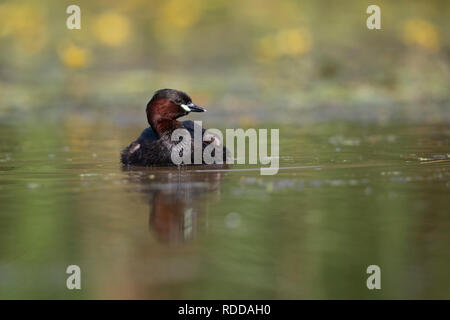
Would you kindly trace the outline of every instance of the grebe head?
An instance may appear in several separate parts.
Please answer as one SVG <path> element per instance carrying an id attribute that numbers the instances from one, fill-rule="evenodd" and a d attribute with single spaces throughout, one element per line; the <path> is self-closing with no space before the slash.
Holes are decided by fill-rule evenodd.
<path id="1" fill-rule="evenodd" d="M 189 96 L 184 92 L 172 89 L 162 89 L 157 91 L 147 105 L 146 111 L 149 124 L 151 125 L 160 119 L 174 120 L 178 118 L 186 115 L 191 112 L 205 112 L 205 109 L 194 104 Z"/>

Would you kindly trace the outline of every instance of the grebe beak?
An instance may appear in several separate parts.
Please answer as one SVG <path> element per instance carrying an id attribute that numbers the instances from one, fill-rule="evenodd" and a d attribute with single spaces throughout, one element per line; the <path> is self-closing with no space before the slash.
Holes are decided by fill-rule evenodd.
<path id="1" fill-rule="evenodd" d="M 190 112 L 204 112 L 207 110 L 203 108 L 192 103 L 188 103 L 190 104 L 182 104 L 180 105 L 185 111 Z"/>

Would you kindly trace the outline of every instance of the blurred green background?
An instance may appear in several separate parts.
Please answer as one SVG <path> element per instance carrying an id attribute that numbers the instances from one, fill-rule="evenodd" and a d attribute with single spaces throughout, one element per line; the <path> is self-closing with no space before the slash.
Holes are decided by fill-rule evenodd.
<path id="1" fill-rule="evenodd" d="M 310 298 L 449 298 L 450 229 L 449 103 L 450 1 L 315 1 L 221 0 L 35 1 L 2 1 L 0 10 L 0 298 L 170 298 L 174 299 L 219 298 L 287 299 Z M 143 109 L 155 90 L 166 87 L 187 91 L 196 103 L 207 107 L 208 113 L 188 116 L 212 128 L 280 128 L 280 173 L 275 176 L 260 176 L 258 171 L 232 171 L 255 168 L 243 165 L 224 172 L 199 172 L 188 169 L 122 169 L 118 153 L 147 126 Z M 67 265 L 78 264 L 82 271 L 82 291 L 70 291 L 65 287 Z M 369 291 L 366 287 L 366 267 L 377 263 L 382 269 L 382 291 Z M 66 7 L 75 3 L 81 7 L 81 30 L 66 29 Z M 368 30 L 366 9 L 369 4 L 380 5 L 382 30 Z"/>
<path id="2" fill-rule="evenodd" d="M 0 65 L 0 113 L 34 111 L 52 107 L 65 112 L 76 108 L 99 109 L 127 108 L 127 115 L 136 109 L 140 112 L 155 90 L 164 86 L 188 91 L 200 103 L 230 112 L 244 123 L 258 121 L 255 110 L 266 109 L 279 121 L 293 121 L 304 117 L 309 121 L 341 117 L 361 117 L 360 113 L 367 111 L 370 120 L 385 121 L 398 117 L 410 120 L 447 121 L 449 117 L 447 105 L 449 97 L 450 4 L 447 0 L 421 1 L 376 1 L 381 9 L 382 30 L 368 30 L 366 26 L 366 8 L 374 1 L 255 1 L 196 0 L 142 1 L 24 1 L 2 1 L 0 8 Z M 81 30 L 66 29 L 66 7 L 75 3 L 81 7 Z"/>

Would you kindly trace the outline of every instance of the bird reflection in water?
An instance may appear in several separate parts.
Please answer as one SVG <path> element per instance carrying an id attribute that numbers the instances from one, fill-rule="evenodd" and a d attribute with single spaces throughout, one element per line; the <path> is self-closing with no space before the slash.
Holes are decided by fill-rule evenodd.
<path id="1" fill-rule="evenodd" d="M 180 243 L 194 238 L 199 230 L 207 227 L 208 215 L 207 208 L 212 204 L 220 200 L 221 183 L 223 172 L 212 172 L 209 170 L 203 170 L 192 166 L 188 168 L 153 169 L 131 168 L 123 169 L 128 171 L 131 182 L 138 183 L 139 190 L 148 196 L 150 210 L 149 221 L 149 226 L 150 232 L 154 234 L 159 241 L 165 243 Z M 226 166 L 220 166 L 220 170 Z M 209 165 L 207 169 L 212 169 Z"/>

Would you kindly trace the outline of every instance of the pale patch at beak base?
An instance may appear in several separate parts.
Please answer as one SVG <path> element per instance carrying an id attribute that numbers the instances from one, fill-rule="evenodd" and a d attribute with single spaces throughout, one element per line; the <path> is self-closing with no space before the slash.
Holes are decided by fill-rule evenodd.
<path id="1" fill-rule="evenodd" d="M 179 105 L 185 110 L 185 111 L 190 112 L 191 110 L 188 105 L 184 104 Z"/>

